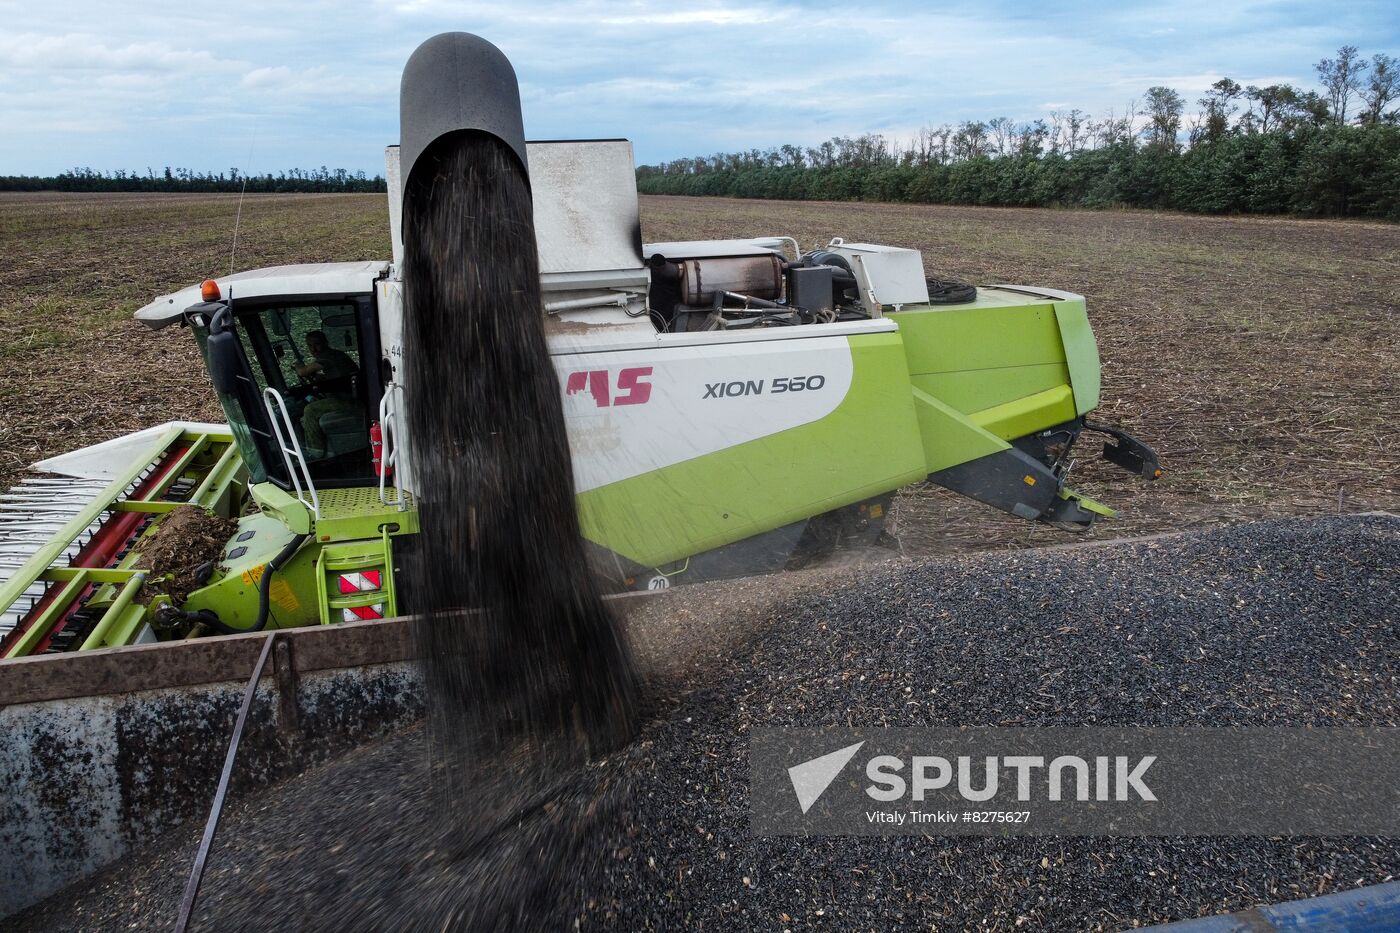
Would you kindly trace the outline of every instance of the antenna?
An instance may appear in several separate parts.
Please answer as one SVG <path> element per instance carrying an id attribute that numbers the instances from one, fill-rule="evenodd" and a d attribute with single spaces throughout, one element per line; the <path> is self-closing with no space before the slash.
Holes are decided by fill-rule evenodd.
<path id="1" fill-rule="evenodd" d="M 248 173 L 250 169 L 255 137 L 255 131 L 250 136 L 249 152 L 245 164 L 237 208 L 230 255 L 230 275 L 234 274 L 235 260 L 243 202 L 248 180 Z"/>

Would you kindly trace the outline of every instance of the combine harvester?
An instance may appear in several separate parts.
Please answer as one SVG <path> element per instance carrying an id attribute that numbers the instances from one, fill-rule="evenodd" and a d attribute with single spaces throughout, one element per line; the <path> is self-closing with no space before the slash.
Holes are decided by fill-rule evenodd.
<path id="1" fill-rule="evenodd" d="M 806 252 L 790 237 L 642 244 L 631 146 L 625 139 L 524 143 L 517 108 L 488 129 L 512 144 L 529 169 L 549 343 L 567 419 L 579 511 L 597 571 L 615 589 L 662 589 L 672 584 L 777 569 L 844 543 L 874 542 L 895 490 L 926 479 L 1029 520 L 1082 529 L 1112 510 L 1065 487 L 1074 442 L 1084 430 L 1105 434 L 1104 457 L 1149 480 L 1161 474 L 1154 452 L 1123 432 L 1087 420 L 1099 402 L 1100 369 L 1083 297 L 1054 289 L 1008 286 L 931 288 L 918 250 L 837 240 Z M 393 616 L 411 610 L 414 596 L 396 585 L 397 569 L 412 558 L 417 521 L 414 472 L 405 435 L 400 163 L 409 168 L 428 140 L 463 123 L 439 94 L 406 80 L 404 146 L 386 150 L 393 260 L 278 266 L 229 275 L 159 298 L 135 313 L 150 328 L 188 327 L 204 356 L 228 426 L 173 422 L 44 461 L 0 502 L 0 652 L 5 658 Z M 227 520 L 223 545 L 197 566 L 157 565 L 151 549 L 180 553 L 176 513 L 203 509 Z M 467 61 L 462 86 L 490 87 L 503 76 Z M 172 589 L 169 576 L 185 575 L 193 584 Z"/>

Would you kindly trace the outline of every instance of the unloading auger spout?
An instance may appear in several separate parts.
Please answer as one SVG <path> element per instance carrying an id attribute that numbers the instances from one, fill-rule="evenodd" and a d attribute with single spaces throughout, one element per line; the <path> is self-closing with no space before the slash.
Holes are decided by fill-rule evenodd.
<path id="1" fill-rule="evenodd" d="M 491 757 L 510 748 L 563 761 L 609 747 L 631 735 L 635 720 L 637 686 L 629 651 L 590 571 L 578 516 L 560 387 L 546 344 L 532 205 L 514 72 L 498 49 L 475 36 L 455 32 L 430 39 L 409 59 L 402 90 L 404 188 L 403 217 L 404 400 L 410 449 L 419 491 L 419 541 L 404 570 L 416 623 L 433 746 L 451 807 L 500 777 Z"/>
<path id="2" fill-rule="evenodd" d="M 499 48 L 481 37 L 463 31 L 436 35 L 422 43 L 409 58 L 402 74 L 400 96 L 400 166 L 406 194 L 421 156 L 439 138 L 453 132 L 478 131 L 494 136 L 514 153 L 528 182 L 528 162 L 518 84 L 514 68 Z"/>

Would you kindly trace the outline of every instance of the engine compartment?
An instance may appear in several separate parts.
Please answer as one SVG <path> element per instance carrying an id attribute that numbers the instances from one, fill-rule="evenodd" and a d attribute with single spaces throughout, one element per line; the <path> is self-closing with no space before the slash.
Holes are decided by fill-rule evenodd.
<path id="1" fill-rule="evenodd" d="M 631 145 L 627 140 L 527 141 L 525 148 L 530 174 L 546 330 L 551 337 L 575 338 L 609 333 L 614 337 L 746 330 L 872 320 L 907 306 L 971 303 L 977 290 L 968 284 L 926 278 L 920 251 L 833 238 L 824 246 L 806 250 L 791 236 L 765 236 L 737 239 L 643 243 Z M 397 282 L 402 259 L 401 219 L 396 213 L 401 182 L 398 146 L 385 150 L 394 259 L 389 278 Z"/>
<path id="2" fill-rule="evenodd" d="M 926 279 L 919 251 L 833 239 L 827 246 L 802 252 L 793 237 L 767 237 L 747 240 L 694 241 L 651 244 L 643 247 L 650 276 L 647 307 L 658 332 L 673 333 L 789 326 L 873 319 L 907 305 L 971 302 L 977 295 L 974 286 Z"/>

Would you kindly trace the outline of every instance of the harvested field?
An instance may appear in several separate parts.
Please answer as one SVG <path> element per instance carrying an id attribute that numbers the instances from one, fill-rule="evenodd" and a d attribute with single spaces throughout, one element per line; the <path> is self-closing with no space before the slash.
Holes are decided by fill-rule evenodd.
<path id="1" fill-rule="evenodd" d="M 1392 726 L 1400 725 L 1400 518 L 1353 517 L 1261 522 L 1136 544 L 889 562 L 865 569 L 687 588 L 655 601 L 631 622 L 650 675 L 652 718 L 637 741 L 601 764 L 558 781 L 556 801 L 467 853 L 454 852 L 427 807 L 421 733 L 416 729 L 363 749 L 231 807 L 213 854 L 195 924 L 199 929 L 442 929 L 464 921 L 518 923 L 522 928 L 741 929 L 1109 930 L 1230 910 L 1388 881 L 1400 874 L 1400 846 L 1382 838 L 756 838 L 749 833 L 747 732 L 756 727 L 841 725 Z M 26 912 L 20 929 L 169 929 L 198 834 L 197 826 Z"/>
<path id="2" fill-rule="evenodd" d="M 1123 510 L 1090 534 L 1111 537 L 1284 515 L 1312 515 L 1400 508 L 1400 446 L 1394 424 L 1400 405 L 1400 227 L 1368 223 L 1205 217 L 1137 212 L 1101 212 L 643 197 L 644 235 L 655 240 L 783 233 L 813 245 L 834 235 L 921 248 L 930 272 L 982 282 L 1018 282 L 1073 290 L 1087 296 L 1104 367 L 1102 419 L 1120 424 L 1157 447 L 1171 474 L 1150 486 L 1098 462 L 1086 441 L 1074 484 Z M 170 418 L 221 418 L 192 339 L 181 329 L 152 334 L 130 320 L 130 313 L 152 297 L 227 270 L 236 195 L 0 195 L 0 334 L 0 488 L 31 461 Z M 378 195 L 271 195 L 246 198 L 236 266 L 387 256 L 387 211 Z M 896 512 L 902 544 L 916 554 L 1064 541 L 1064 532 L 1036 527 L 931 487 L 902 493 Z"/>

